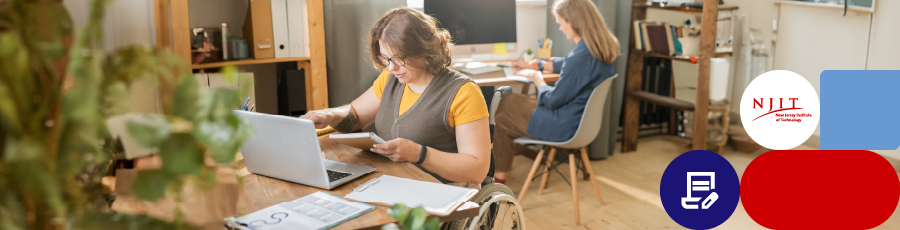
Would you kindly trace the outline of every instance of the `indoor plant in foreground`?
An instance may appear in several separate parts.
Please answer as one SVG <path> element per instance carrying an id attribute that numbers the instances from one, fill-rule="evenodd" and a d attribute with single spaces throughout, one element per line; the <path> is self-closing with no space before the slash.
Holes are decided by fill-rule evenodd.
<path id="1" fill-rule="evenodd" d="M 234 89 L 200 90 L 183 61 L 166 49 L 135 46 L 106 53 L 103 49 L 102 17 L 109 0 L 92 0 L 89 22 L 79 33 L 73 33 L 73 23 L 65 7 L 58 1 L 0 0 L 0 229 L 162 229 L 189 228 L 175 209 L 174 223 L 138 215 L 119 214 L 109 210 L 109 204 L 101 189 L 100 180 L 111 169 L 115 143 L 103 123 L 108 117 L 125 113 L 122 102 L 133 82 L 142 77 L 154 78 L 161 89 L 161 99 L 164 113 L 133 116 L 128 125 L 129 131 L 140 144 L 160 150 L 161 168 L 138 172 L 133 187 L 137 198 L 153 201 L 172 194 L 177 201 L 190 198 L 177 196 L 186 183 L 206 188 L 215 183 L 217 169 L 230 167 L 238 148 L 252 133 L 251 128 L 231 111 L 240 103 L 240 92 Z M 224 71 L 225 76 L 234 76 L 232 68 Z M 251 82 L 241 86 L 250 87 Z"/>

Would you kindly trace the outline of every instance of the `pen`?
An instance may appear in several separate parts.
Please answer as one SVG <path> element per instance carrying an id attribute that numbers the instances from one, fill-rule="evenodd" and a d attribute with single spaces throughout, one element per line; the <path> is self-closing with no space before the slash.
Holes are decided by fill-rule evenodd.
<path id="1" fill-rule="evenodd" d="M 550 39 L 545 39 L 544 41 L 544 45 L 543 47 L 549 48 L 549 45 Z"/>
<path id="2" fill-rule="evenodd" d="M 249 109 L 246 111 L 252 111 L 255 106 L 255 104 L 254 104 L 252 105 L 251 105 Z"/>
<path id="3" fill-rule="evenodd" d="M 247 111 L 247 107 L 248 109 L 247 104 L 249 103 L 250 97 L 248 97 L 243 104 L 241 109 Z"/>
<path id="4" fill-rule="evenodd" d="M 536 40 L 538 48 L 542 48 L 541 45 L 540 38 L 536 38 Z"/>
<path id="5" fill-rule="evenodd" d="M 548 49 L 552 49 L 553 42 L 551 39 L 549 42 L 548 48 L 547 46 Z"/>

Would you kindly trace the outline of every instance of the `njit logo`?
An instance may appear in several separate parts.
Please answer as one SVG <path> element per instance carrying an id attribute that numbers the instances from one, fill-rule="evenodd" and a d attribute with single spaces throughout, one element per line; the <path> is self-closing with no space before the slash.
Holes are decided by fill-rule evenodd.
<path id="1" fill-rule="evenodd" d="M 740 102 L 740 111 L 741 119 L 745 129 L 752 139 L 764 147 L 775 150 L 784 150 L 793 148 L 805 142 L 815 131 L 819 120 L 819 99 L 816 91 L 805 78 L 793 72 L 781 70 L 767 72 L 759 76 L 751 82 L 745 90 Z"/>
<path id="2" fill-rule="evenodd" d="M 765 109 L 764 106 L 766 99 L 768 99 L 769 108 L 767 112 L 753 119 L 755 121 L 768 115 L 774 114 L 776 122 L 794 122 L 798 123 L 802 122 L 804 118 L 812 117 L 812 114 L 793 111 L 790 110 L 800 110 L 804 108 L 797 108 L 797 101 L 800 98 L 786 98 L 791 101 L 790 103 L 791 107 L 787 108 L 784 107 L 784 98 L 778 98 L 778 109 L 774 110 L 775 104 L 775 98 L 769 98 L 753 98 L 753 109 Z"/>

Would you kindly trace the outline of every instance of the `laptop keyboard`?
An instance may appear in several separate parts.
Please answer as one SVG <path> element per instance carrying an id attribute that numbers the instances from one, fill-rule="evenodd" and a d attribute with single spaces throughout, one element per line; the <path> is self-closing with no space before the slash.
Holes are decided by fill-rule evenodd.
<path id="1" fill-rule="evenodd" d="M 339 171 L 326 170 L 328 175 L 329 181 L 329 182 L 333 182 L 342 179 L 351 175 L 350 173 L 338 172 Z"/>

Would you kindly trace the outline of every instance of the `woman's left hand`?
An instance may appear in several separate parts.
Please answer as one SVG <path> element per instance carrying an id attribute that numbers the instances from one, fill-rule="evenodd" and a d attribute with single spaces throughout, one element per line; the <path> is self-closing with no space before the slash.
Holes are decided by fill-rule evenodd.
<path id="1" fill-rule="evenodd" d="M 422 146 L 419 144 L 404 138 L 399 138 L 380 144 L 376 144 L 369 150 L 387 157 L 391 160 L 395 162 L 418 162 Z"/>
<path id="2" fill-rule="evenodd" d="M 520 70 L 515 73 L 516 75 L 524 77 L 532 81 L 533 82 L 543 81 L 543 76 L 538 72 L 534 70 L 528 69 L 522 69 L 524 70 Z"/>

